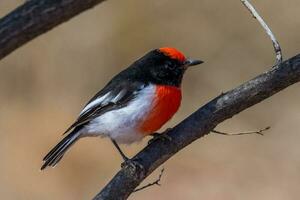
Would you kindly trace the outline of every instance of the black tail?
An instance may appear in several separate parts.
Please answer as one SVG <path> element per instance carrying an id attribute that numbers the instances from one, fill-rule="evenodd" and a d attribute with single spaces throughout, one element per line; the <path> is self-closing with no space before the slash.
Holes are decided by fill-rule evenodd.
<path id="1" fill-rule="evenodd" d="M 43 159 L 43 164 L 41 168 L 41 170 L 42 170 L 49 166 L 54 167 L 61 159 L 66 152 L 79 138 L 78 136 L 79 136 L 78 130 L 75 129 L 59 142 Z"/>

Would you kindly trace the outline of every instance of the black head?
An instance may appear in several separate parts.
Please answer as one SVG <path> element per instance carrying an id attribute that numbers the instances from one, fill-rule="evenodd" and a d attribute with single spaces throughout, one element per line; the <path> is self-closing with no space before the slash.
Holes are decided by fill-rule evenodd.
<path id="1" fill-rule="evenodd" d="M 135 62 L 131 67 L 135 69 L 135 79 L 144 82 L 146 82 L 165 85 L 169 85 L 179 87 L 181 84 L 182 78 L 184 73 L 189 66 L 199 65 L 204 62 L 200 60 L 194 60 L 188 59 L 180 52 L 174 48 L 168 47 L 156 49 L 149 52 L 144 56 Z"/>

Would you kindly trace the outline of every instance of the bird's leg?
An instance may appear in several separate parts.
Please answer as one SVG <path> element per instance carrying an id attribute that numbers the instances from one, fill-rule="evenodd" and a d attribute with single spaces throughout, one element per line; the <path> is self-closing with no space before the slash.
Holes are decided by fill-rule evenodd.
<path id="1" fill-rule="evenodd" d="M 128 158 L 123 152 L 115 140 L 111 139 L 112 142 L 117 149 L 120 154 L 122 157 L 124 161 L 125 162 L 121 163 L 121 166 L 122 168 L 128 165 L 132 167 L 135 171 L 137 167 L 141 169 L 143 169 L 143 166 L 136 161 Z"/>
<path id="2" fill-rule="evenodd" d="M 125 162 L 130 159 L 123 153 L 123 152 L 115 140 L 111 139 L 112 142 L 117 149 L 120 154 Z"/>
<path id="3" fill-rule="evenodd" d="M 166 134 L 173 128 L 168 128 L 162 133 L 153 133 L 149 135 L 153 137 L 153 138 L 148 141 L 148 144 L 150 144 L 157 140 L 171 141 L 172 139 L 171 137 Z"/>

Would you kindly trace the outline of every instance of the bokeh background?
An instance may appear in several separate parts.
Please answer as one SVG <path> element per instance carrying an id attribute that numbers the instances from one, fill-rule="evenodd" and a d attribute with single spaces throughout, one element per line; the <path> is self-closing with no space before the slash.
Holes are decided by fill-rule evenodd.
<path id="1" fill-rule="evenodd" d="M 190 57 L 203 59 L 206 63 L 187 72 L 183 84 L 184 95 L 181 110 L 164 128 L 171 127 L 223 91 L 231 89 L 270 68 L 275 61 L 273 49 L 270 41 L 259 25 L 242 5 L 239 0 L 219 1 L 201 0 L 161 0 L 157 1 L 137 0 L 128 0 L 124 1 L 108 0 L 34 40 L 17 50 L 0 62 L 0 191 L 2 199 L 28 199 L 59 200 L 70 199 L 74 200 L 91 199 L 110 179 L 120 168 L 121 159 L 109 140 L 93 138 L 83 140 L 76 144 L 56 168 L 40 172 L 42 157 L 62 138 L 61 134 L 75 119 L 84 104 L 92 96 L 115 74 L 151 49 L 166 46 L 173 46 L 181 50 Z M 256 135 L 230 137 L 211 134 L 191 144 L 163 165 L 165 169 L 161 187 L 156 186 L 134 194 L 129 198 L 146 200 L 181 199 L 196 200 L 200 199 L 245 200 L 259 199 L 286 200 L 299 199 L 300 193 L 300 133 L 300 89 L 298 83 L 218 126 L 218 130 L 234 132 L 255 130 L 269 126 L 273 127 L 263 137 Z M 266 0 L 253 2 L 270 26 L 281 44 L 285 59 L 300 52 L 300 31 L 299 0 Z M 19 0 L 0 0 L 0 17 L 5 15 L 23 2 Z M 145 146 L 147 139 L 140 143 L 122 147 L 128 155 L 133 155 Z M 157 178 L 159 169 L 143 183 L 145 184 Z"/>

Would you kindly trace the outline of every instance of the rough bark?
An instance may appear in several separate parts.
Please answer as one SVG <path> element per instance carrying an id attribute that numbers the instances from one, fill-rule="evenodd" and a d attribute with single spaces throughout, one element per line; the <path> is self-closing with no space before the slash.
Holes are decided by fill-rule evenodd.
<path id="1" fill-rule="evenodd" d="M 19 47 L 33 39 L 38 36 L 48 31 L 58 25 L 66 21 L 84 11 L 106 0 L 30 0 L 25 3 L 1 19 L 0 20 L 0 60 L 13 51 Z"/>
<path id="2" fill-rule="evenodd" d="M 195 140 L 200 138 L 212 131 L 217 125 L 225 120 L 254 105 L 293 84 L 300 81 L 300 53 L 298 55 L 285 61 L 278 66 L 273 67 L 268 71 L 245 83 L 232 90 L 222 94 L 217 97 L 199 109 L 184 120 L 167 133 L 172 139 L 171 141 L 165 140 L 158 140 L 147 146 L 135 156 L 133 159 L 139 162 L 144 168 L 134 168 L 127 166 L 120 170 L 113 178 L 96 196 L 93 200 L 117 200 L 126 199 L 143 180 L 153 171 L 172 156 Z"/>

